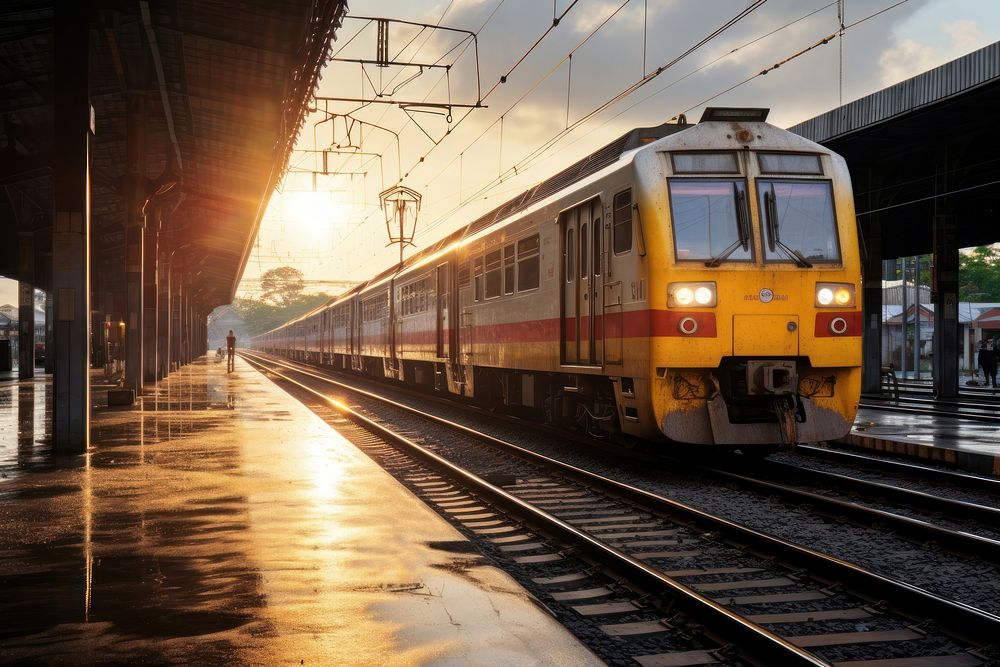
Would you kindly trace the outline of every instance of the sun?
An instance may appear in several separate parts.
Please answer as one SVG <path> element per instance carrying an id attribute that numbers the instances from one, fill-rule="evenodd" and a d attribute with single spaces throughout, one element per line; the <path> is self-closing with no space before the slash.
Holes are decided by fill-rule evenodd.
<path id="1" fill-rule="evenodd" d="M 317 238 L 328 236 L 331 232 L 334 226 L 343 222 L 348 214 L 348 205 L 336 198 L 334 192 L 286 192 L 282 194 L 282 213 L 284 218 L 294 226 L 296 232 L 308 237 Z"/>

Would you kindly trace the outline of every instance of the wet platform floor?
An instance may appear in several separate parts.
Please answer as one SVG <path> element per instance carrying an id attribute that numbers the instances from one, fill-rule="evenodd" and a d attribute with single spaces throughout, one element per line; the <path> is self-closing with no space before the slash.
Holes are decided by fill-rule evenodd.
<path id="1" fill-rule="evenodd" d="M 465 539 L 304 406 L 238 359 L 236 372 L 227 375 L 222 364 L 202 361 L 177 371 L 136 409 L 95 408 L 91 452 L 77 457 L 53 457 L 49 445 L 51 382 L 46 378 L 0 385 L 0 616 L 0 661 L 5 663 L 358 664 L 600 664 L 505 574 L 463 548 L 440 549 Z"/>
<path id="2" fill-rule="evenodd" d="M 858 412 L 852 431 L 843 441 L 847 444 L 875 451 L 948 464 L 960 469 L 987 475 L 1000 476 L 1000 425 L 969 419 L 922 414 L 903 413 L 863 407 Z"/>

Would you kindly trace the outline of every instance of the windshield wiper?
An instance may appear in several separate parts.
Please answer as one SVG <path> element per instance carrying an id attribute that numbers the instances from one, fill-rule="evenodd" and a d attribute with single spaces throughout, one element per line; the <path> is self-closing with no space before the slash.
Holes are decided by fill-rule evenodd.
<path id="1" fill-rule="evenodd" d="M 812 268 L 812 264 L 798 251 L 784 244 L 779 238 L 777 209 L 776 204 L 776 196 L 771 185 L 770 189 L 764 192 L 765 215 L 767 219 L 768 242 L 770 250 L 774 252 L 776 247 L 780 249 L 787 255 L 801 268 Z"/>
<path id="2" fill-rule="evenodd" d="M 733 182 L 734 198 L 736 205 L 736 220 L 738 236 L 737 240 L 725 249 L 718 255 L 705 262 L 705 266 L 711 268 L 718 267 L 722 261 L 729 257 L 741 245 L 744 251 L 749 250 L 749 223 L 746 210 L 746 197 L 744 192 L 740 190 L 736 182 Z"/>

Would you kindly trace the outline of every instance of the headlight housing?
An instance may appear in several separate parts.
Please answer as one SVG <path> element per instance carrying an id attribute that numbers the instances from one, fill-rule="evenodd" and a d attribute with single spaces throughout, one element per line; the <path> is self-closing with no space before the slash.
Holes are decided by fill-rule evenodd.
<path id="1" fill-rule="evenodd" d="M 713 307 L 717 305 L 717 288 L 715 282 L 677 282 L 668 284 L 667 299 L 667 307 Z"/>
<path id="2" fill-rule="evenodd" d="M 816 283 L 815 305 L 820 308 L 837 308 L 852 307 L 856 305 L 856 285 L 849 283 L 824 283 Z"/>

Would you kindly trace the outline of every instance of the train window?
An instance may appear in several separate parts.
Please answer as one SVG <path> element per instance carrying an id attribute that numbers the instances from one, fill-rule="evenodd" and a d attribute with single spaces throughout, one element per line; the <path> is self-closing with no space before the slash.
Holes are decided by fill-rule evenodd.
<path id="1" fill-rule="evenodd" d="M 740 173 L 735 152 L 697 152 L 695 153 L 671 153 L 672 164 L 674 173 L 681 174 L 728 173 Z"/>
<path id="2" fill-rule="evenodd" d="M 632 208 L 631 189 L 615 194 L 613 208 L 613 249 L 615 254 L 622 254 L 630 252 L 632 245 Z"/>
<path id="3" fill-rule="evenodd" d="M 517 248 L 517 291 L 521 292 L 538 288 L 539 284 L 539 263 L 540 259 L 539 250 L 539 235 L 535 235 L 518 241 Z"/>
<path id="4" fill-rule="evenodd" d="M 362 321 L 367 322 L 376 321 L 385 318 L 387 313 L 387 295 L 379 295 L 365 300 L 362 305 Z"/>
<path id="5" fill-rule="evenodd" d="M 588 231 L 588 223 L 582 223 L 580 230 L 580 262 L 580 277 L 584 279 L 588 278 L 588 260 L 589 256 Z"/>
<path id="6" fill-rule="evenodd" d="M 503 291 L 506 296 L 515 293 L 515 244 L 509 244 L 503 248 Z"/>
<path id="7" fill-rule="evenodd" d="M 485 295 L 487 299 L 498 297 L 501 295 L 502 287 L 502 251 L 499 249 L 486 254 L 486 260 Z"/>
<path id="8" fill-rule="evenodd" d="M 474 283 L 475 287 L 474 292 L 474 301 L 483 301 L 483 259 L 480 257 L 476 257 L 473 262 L 473 267 Z"/>
<path id="9" fill-rule="evenodd" d="M 819 155 L 813 154 L 767 153 L 758 153 L 758 160 L 761 172 L 768 174 L 814 174 L 818 175 L 823 173 Z"/>
<path id="10" fill-rule="evenodd" d="M 602 230 L 601 217 L 596 217 L 593 222 L 593 259 L 594 275 L 601 275 L 601 251 L 602 245 L 601 240 L 602 236 L 601 232 Z"/>
<path id="11" fill-rule="evenodd" d="M 839 244 L 833 205 L 832 189 L 830 181 L 759 180 L 757 184 L 762 223 L 765 229 L 765 261 L 792 261 L 804 267 L 813 262 L 840 262 Z"/>
<path id="12" fill-rule="evenodd" d="M 752 259 L 750 237 L 746 222 L 749 218 L 747 209 L 746 186 L 744 180 L 728 179 L 669 179 L 669 189 L 676 260 L 747 261 Z"/>
<path id="13" fill-rule="evenodd" d="M 574 228 L 567 228 L 566 233 L 566 237 L 564 253 L 565 275 L 567 282 L 573 282 L 575 273 L 574 268 L 575 245 L 574 247 Z"/>

